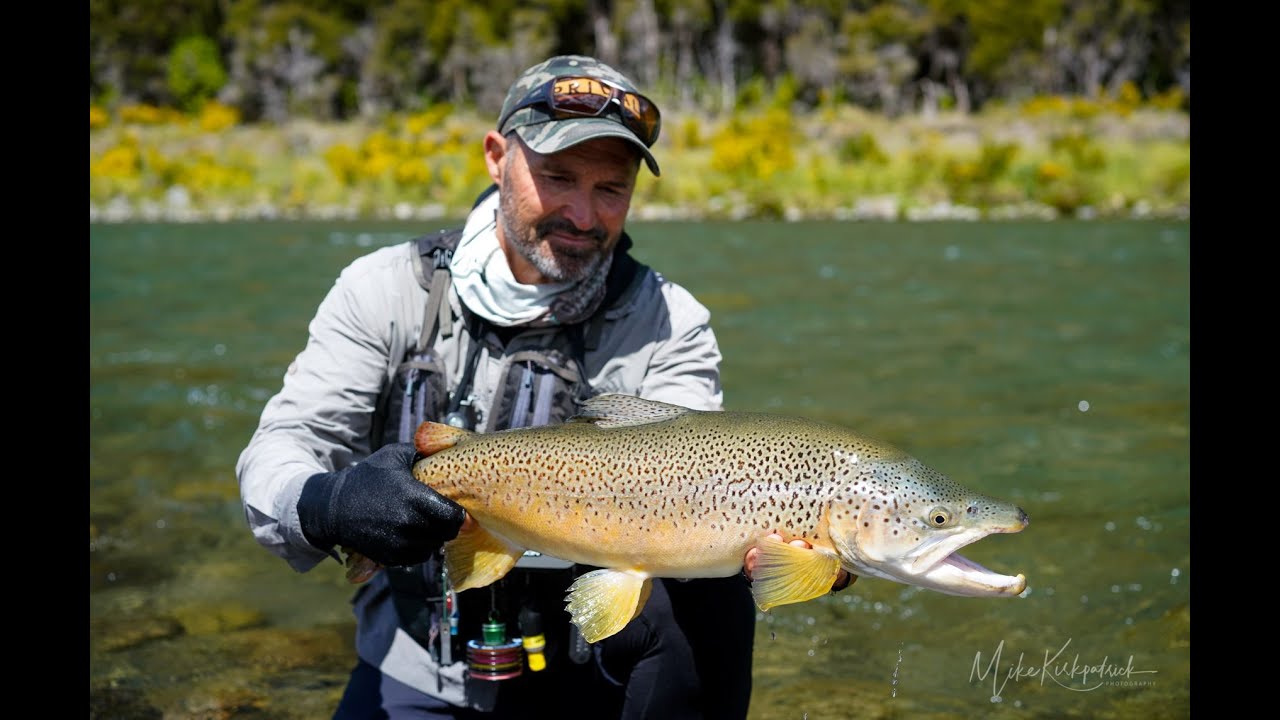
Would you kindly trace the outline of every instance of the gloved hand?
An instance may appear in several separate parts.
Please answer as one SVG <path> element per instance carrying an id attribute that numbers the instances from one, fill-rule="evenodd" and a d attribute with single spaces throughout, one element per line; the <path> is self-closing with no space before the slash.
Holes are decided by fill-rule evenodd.
<path id="1" fill-rule="evenodd" d="M 303 535 L 312 545 L 332 554 L 335 546 L 349 548 L 384 566 L 413 565 L 427 560 L 444 542 L 454 538 L 465 518 L 465 511 L 461 506 L 442 496 L 414 477 L 411 471 L 416 452 L 413 444 L 404 443 L 384 446 L 356 465 L 334 472 L 315 474 L 306 481 L 297 505 Z"/>

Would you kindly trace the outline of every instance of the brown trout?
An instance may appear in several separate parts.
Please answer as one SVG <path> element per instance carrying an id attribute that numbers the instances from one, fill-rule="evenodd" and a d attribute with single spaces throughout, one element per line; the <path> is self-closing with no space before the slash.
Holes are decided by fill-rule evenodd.
<path id="1" fill-rule="evenodd" d="M 562 424 L 480 434 L 429 421 L 419 427 L 414 442 L 424 457 L 414 464 L 415 477 L 461 505 L 477 521 L 445 545 L 446 568 L 456 590 L 484 587 L 502 578 L 528 550 L 599 568 L 581 576 L 569 587 L 566 609 L 589 643 L 615 634 L 639 612 L 648 596 L 651 578 L 725 577 L 741 571 L 748 549 L 759 550 L 751 590 L 759 609 L 809 600 L 828 593 L 842 568 L 858 576 L 872 576 L 961 596 L 1018 596 L 1026 587 L 1025 575 L 1003 576 L 961 556 L 956 551 L 990 534 L 1019 532 L 1029 523 L 1025 511 L 1011 503 L 973 493 L 898 449 L 838 426 L 790 416 L 728 411 L 701 411 L 614 393 L 587 400 L 580 414 Z M 809 542 L 811 549 L 765 539 L 771 533 Z"/>

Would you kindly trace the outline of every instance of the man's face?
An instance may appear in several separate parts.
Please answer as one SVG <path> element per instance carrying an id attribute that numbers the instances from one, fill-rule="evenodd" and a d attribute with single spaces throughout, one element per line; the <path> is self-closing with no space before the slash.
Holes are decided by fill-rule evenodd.
<path id="1" fill-rule="evenodd" d="M 491 176 L 499 186 L 500 200 L 498 236 L 516 279 L 525 284 L 580 281 L 598 269 L 621 237 L 639 166 L 639 155 L 627 141 L 612 137 L 588 141 L 554 154 L 544 155 L 532 151 L 515 134 L 505 138 L 493 131 L 485 140 L 486 156 Z"/>

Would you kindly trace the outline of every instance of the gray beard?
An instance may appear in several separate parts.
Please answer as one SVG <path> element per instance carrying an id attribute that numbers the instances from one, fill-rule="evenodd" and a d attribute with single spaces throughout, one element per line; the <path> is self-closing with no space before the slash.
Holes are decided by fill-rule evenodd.
<path id="1" fill-rule="evenodd" d="M 500 192 L 498 216 L 497 220 L 503 231 L 503 236 L 512 246 L 514 250 L 532 264 L 541 275 L 552 282 L 579 282 L 598 273 L 605 265 L 610 255 L 597 250 L 587 254 L 557 256 L 548 247 L 545 251 L 539 244 L 539 238 L 545 233 L 542 227 L 526 227 L 522 233 L 511 218 L 516 217 L 516 209 L 509 195 Z"/>
<path id="2" fill-rule="evenodd" d="M 529 324 L 536 327 L 577 323 L 591 316 L 604 298 L 607 278 L 612 260 L 612 253 L 597 251 L 583 255 L 557 256 L 548 250 L 544 254 L 536 242 L 542 233 L 539 228 L 528 228 L 533 236 L 530 240 L 515 228 L 511 218 L 515 217 L 515 208 L 509 206 L 508 196 L 500 193 L 497 221 L 503 230 L 503 236 L 521 256 L 528 260 L 543 277 L 558 283 L 573 283 L 572 287 L 559 294 L 552 303 L 548 314 Z"/>

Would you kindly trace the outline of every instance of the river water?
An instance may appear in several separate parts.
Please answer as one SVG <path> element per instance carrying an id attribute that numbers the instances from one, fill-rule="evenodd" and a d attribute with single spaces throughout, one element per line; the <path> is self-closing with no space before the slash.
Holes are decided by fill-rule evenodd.
<path id="1" fill-rule="evenodd" d="M 802 415 L 842 424 L 890 442 L 974 490 L 1018 502 L 1032 519 L 1025 532 L 983 539 L 965 555 L 998 571 L 1028 575 L 1024 597 L 1004 600 L 957 598 L 867 577 L 839 594 L 762 613 L 757 628 L 751 720 L 842 718 L 1151 718 L 1189 715 L 1190 637 L 1190 239 L 1186 221 L 990 223 L 651 223 L 632 226 L 637 256 L 694 292 L 709 308 L 722 347 L 726 408 Z M 361 253 L 435 228 L 403 223 L 297 223 L 91 225 L 90 376 L 90 717 L 133 718 L 320 718 L 332 712 L 354 659 L 348 586 L 334 562 L 299 575 L 253 542 L 240 509 L 233 465 L 290 361 L 306 340 L 306 323 L 341 267 Z"/>

